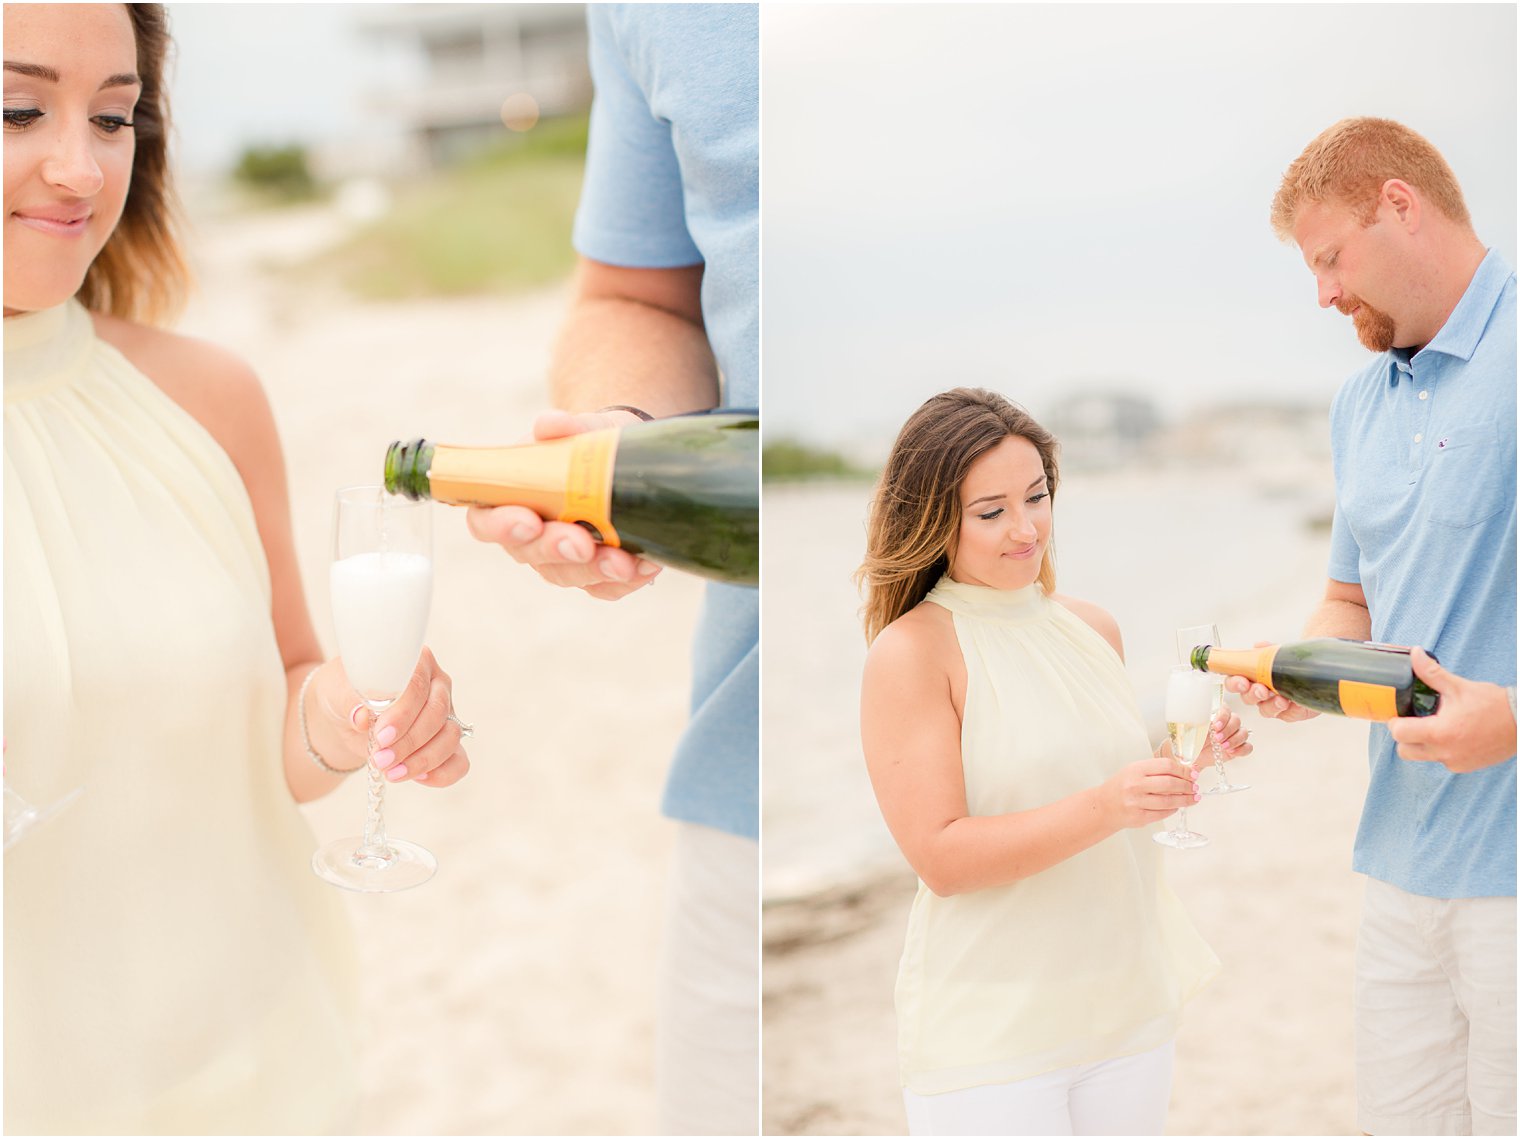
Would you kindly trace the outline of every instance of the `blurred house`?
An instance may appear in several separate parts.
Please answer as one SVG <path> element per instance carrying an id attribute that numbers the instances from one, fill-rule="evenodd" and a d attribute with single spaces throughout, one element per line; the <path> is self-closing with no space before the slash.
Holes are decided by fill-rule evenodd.
<path id="1" fill-rule="evenodd" d="M 1161 421 L 1156 406 L 1148 399 L 1130 392 L 1095 390 L 1071 395 L 1055 404 L 1044 423 L 1060 439 L 1062 464 L 1073 469 L 1101 470 L 1122 466 L 1146 454 L 1150 443 L 1160 429 Z"/>
<path id="2" fill-rule="evenodd" d="M 417 82 L 374 93 L 376 110 L 400 122 L 412 143 L 412 160 L 436 168 L 508 137 L 511 130 L 527 130 L 537 119 L 579 113 L 589 108 L 593 91 L 587 61 L 587 38 L 584 4 L 523 3 L 501 4 L 441 3 L 405 3 L 367 6 L 360 27 L 363 34 L 416 57 Z"/>
<path id="3" fill-rule="evenodd" d="M 1329 409 L 1327 404 L 1253 401 L 1246 400 L 1198 408 L 1174 425 L 1168 443 L 1175 445 L 1186 445 L 1197 454 L 1216 460 L 1251 457 L 1271 464 L 1292 461 L 1328 462 L 1330 456 Z"/>

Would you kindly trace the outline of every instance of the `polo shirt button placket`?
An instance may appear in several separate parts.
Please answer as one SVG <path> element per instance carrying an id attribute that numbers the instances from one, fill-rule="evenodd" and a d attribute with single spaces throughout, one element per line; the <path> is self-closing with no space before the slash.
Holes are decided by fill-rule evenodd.
<path id="1" fill-rule="evenodd" d="M 1416 481 L 1423 466 L 1421 445 L 1427 428 L 1430 405 L 1428 398 L 1428 389 L 1420 388 L 1417 393 L 1418 381 L 1412 363 L 1396 362 L 1400 385 L 1407 379 L 1411 393 L 1416 394 L 1417 400 L 1411 419 L 1413 428 L 1411 441 L 1409 445 L 1409 480 L 1412 485 Z"/>

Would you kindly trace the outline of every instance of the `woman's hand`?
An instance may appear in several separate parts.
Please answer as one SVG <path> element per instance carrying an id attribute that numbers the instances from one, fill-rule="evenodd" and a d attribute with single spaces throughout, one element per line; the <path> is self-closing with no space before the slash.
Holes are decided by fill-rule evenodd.
<path id="1" fill-rule="evenodd" d="M 1163 820 L 1182 807 L 1192 805 L 1202 799 L 1196 785 L 1197 773 L 1171 757 L 1169 743 L 1163 745 L 1164 753 L 1127 765 L 1100 786 L 1100 796 L 1115 829 L 1139 827 Z"/>
<path id="2" fill-rule="evenodd" d="M 1211 722 L 1210 744 L 1217 745 L 1220 758 L 1228 760 L 1249 755 L 1255 750 L 1249 742 L 1250 732 L 1244 728 L 1240 717 L 1227 707 L 1222 710 L 1220 715 Z M 1211 746 L 1208 753 L 1211 758 L 1214 752 Z"/>
<path id="3" fill-rule="evenodd" d="M 375 762 L 389 782 L 416 781 L 432 788 L 452 785 L 469 772 L 469 760 L 461 745 L 463 726 L 453 714 L 451 677 L 439 667 L 431 651 L 425 647 L 408 685 L 392 705 L 379 714 Z M 374 716 L 361 702 L 352 709 L 348 719 L 357 738 L 357 754 L 367 755 L 367 734 Z"/>

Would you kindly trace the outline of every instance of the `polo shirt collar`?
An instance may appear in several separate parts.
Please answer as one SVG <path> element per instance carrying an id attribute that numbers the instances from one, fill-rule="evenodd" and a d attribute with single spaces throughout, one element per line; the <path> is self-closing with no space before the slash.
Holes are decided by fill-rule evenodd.
<path id="1" fill-rule="evenodd" d="M 1435 337 L 1416 354 L 1433 352 L 1469 361 L 1475 351 L 1506 284 L 1514 272 L 1497 250 L 1489 248 L 1458 304 Z M 1396 361 L 1407 364 L 1411 357 L 1407 350 L 1395 349 L 1391 351 Z M 1390 378 L 1396 380 L 1398 374 L 1396 369 L 1390 368 Z"/>

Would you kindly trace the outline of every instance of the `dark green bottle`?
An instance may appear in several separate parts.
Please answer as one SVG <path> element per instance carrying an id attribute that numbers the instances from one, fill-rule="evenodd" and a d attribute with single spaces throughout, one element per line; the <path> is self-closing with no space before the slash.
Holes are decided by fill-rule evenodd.
<path id="1" fill-rule="evenodd" d="M 526 506 L 547 519 L 577 522 L 587 527 L 602 542 L 708 578 L 751 586 L 758 583 L 758 413 L 752 409 L 718 409 L 518 446 L 487 448 L 445 446 L 423 440 L 391 443 L 385 459 L 385 486 L 391 493 L 455 504 Z"/>
<path id="2" fill-rule="evenodd" d="M 1311 710 L 1379 721 L 1400 717 L 1431 715 L 1437 710 L 1440 696 L 1414 674 L 1409 648 L 1335 638 L 1321 638 L 1236 651 L 1198 645 L 1190 654 L 1193 669 L 1246 677 Z"/>

